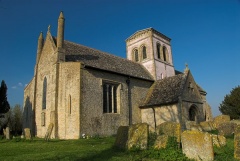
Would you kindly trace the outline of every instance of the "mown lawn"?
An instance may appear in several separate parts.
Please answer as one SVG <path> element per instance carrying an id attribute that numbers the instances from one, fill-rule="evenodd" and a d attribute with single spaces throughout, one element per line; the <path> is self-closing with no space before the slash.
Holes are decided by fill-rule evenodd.
<path id="1" fill-rule="evenodd" d="M 150 150 L 144 152 L 138 151 L 123 151 L 112 147 L 116 138 L 113 137 L 109 137 L 105 138 L 93 138 L 89 139 L 69 140 L 51 140 L 47 142 L 42 139 L 35 138 L 30 141 L 17 139 L 7 140 L 0 140 L 0 160 L 12 161 L 15 160 L 66 160 L 95 161 L 105 161 L 109 160 L 114 161 L 125 161 L 150 160 L 152 160 L 148 158 L 153 154 Z M 223 148 L 215 148 L 215 160 L 233 161 L 233 139 L 228 139 L 228 144 Z M 177 160 L 173 155 L 171 160 Z"/>

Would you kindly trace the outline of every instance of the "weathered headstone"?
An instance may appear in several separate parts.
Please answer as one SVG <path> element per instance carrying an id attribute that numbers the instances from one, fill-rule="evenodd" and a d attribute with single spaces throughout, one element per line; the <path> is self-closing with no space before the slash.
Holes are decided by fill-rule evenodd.
<path id="1" fill-rule="evenodd" d="M 212 135 L 213 144 L 214 146 L 221 147 L 226 145 L 226 138 L 224 136 L 220 135 L 213 135 L 212 133 L 211 137 Z"/>
<path id="2" fill-rule="evenodd" d="M 6 127 L 5 131 L 6 129 L 6 139 L 10 139 L 10 131 L 9 127 Z"/>
<path id="3" fill-rule="evenodd" d="M 230 116 L 228 115 L 220 115 L 216 117 L 213 119 L 213 125 L 215 129 L 217 129 L 219 125 L 223 123 L 231 121 L 230 120 Z"/>
<path id="4" fill-rule="evenodd" d="M 177 142 L 180 142 L 181 136 L 181 127 L 180 123 L 174 122 L 165 122 L 157 126 L 157 133 L 160 135 L 164 134 L 170 136 L 176 137 L 177 138 Z"/>
<path id="5" fill-rule="evenodd" d="M 6 129 L 3 129 L 3 133 L 5 138 L 6 138 Z"/>
<path id="6" fill-rule="evenodd" d="M 210 131 L 214 130 L 213 123 L 212 121 L 203 121 L 205 122 L 200 122 L 200 125 L 203 131 Z"/>
<path id="7" fill-rule="evenodd" d="M 186 129 L 189 130 L 191 130 L 192 125 L 193 126 L 198 124 L 194 121 L 186 121 L 185 126 L 186 124 Z"/>
<path id="8" fill-rule="evenodd" d="M 25 139 L 28 140 L 32 139 L 31 138 L 31 132 L 29 128 L 24 128 Z"/>
<path id="9" fill-rule="evenodd" d="M 239 159 L 240 161 L 240 125 L 238 125 L 235 130 L 234 141 L 234 158 Z"/>
<path id="10" fill-rule="evenodd" d="M 53 128 L 54 124 L 52 123 L 50 123 L 48 127 L 47 131 L 45 135 L 45 140 L 47 140 L 47 142 L 50 138 Z"/>
<path id="11" fill-rule="evenodd" d="M 121 149 L 125 149 L 127 145 L 128 137 L 128 133 L 129 127 L 127 126 L 120 126 L 118 129 L 116 138 L 115 143 L 114 145 L 119 148 Z"/>
<path id="12" fill-rule="evenodd" d="M 233 134 L 234 134 L 235 127 L 238 125 L 232 122 L 225 122 L 220 124 L 219 124 L 217 129 L 218 129 L 219 134 L 222 135 L 227 136 Z"/>
<path id="13" fill-rule="evenodd" d="M 238 125 L 240 125 L 240 120 L 231 120 L 230 122 L 234 123 Z"/>
<path id="14" fill-rule="evenodd" d="M 155 148 L 153 149 L 158 149 L 165 148 L 167 144 L 168 140 L 168 135 L 161 135 L 157 136 L 157 138 L 155 142 L 153 147 Z"/>
<path id="15" fill-rule="evenodd" d="M 199 161 L 202 160 L 206 161 L 210 161 L 214 160 L 214 156 L 212 139 L 211 135 L 209 133 L 196 131 L 184 131 L 182 134 L 181 138 L 182 144 L 182 150 L 184 154 L 188 157 Z"/>
<path id="16" fill-rule="evenodd" d="M 149 125 L 145 123 L 141 123 L 137 124 L 134 124 L 129 127 L 128 136 L 128 141 L 127 145 L 128 149 L 135 148 L 143 149 L 147 149 L 148 141 L 149 129 Z"/>
<path id="17" fill-rule="evenodd" d="M 203 131 L 202 127 L 198 124 L 194 125 L 191 125 L 190 130 L 193 131 Z"/>

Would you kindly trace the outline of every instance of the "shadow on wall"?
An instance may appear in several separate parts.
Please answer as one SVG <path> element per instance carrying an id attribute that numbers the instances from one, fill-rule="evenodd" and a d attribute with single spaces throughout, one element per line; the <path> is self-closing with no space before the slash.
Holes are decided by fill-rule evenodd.
<path id="1" fill-rule="evenodd" d="M 34 134 L 36 125 L 35 118 L 34 114 L 35 114 L 32 103 L 30 100 L 30 98 L 28 95 L 27 98 L 25 100 L 23 112 L 23 128 L 30 128 L 32 133 L 33 134 Z"/>
<path id="2" fill-rule="evenodd" d="M 162 121 L 164 122 L 169 121 L 175 122 L 179 121 L 179 116 L 177 115 L 179 115 L 177 110 L 178 109 L 174 110 L 174 106 L 168 106 L 164 108 L 158 108 L 158 110 L 155 109 L 156 115 L 156 119 L 159 119 L 157 118 L 158 116 L 160 120 L 159 121 L 163 120 Z M 159 113 L 158 111 L 159 109 Z M 160 114 L 157 114 L 158 113 Z"/>

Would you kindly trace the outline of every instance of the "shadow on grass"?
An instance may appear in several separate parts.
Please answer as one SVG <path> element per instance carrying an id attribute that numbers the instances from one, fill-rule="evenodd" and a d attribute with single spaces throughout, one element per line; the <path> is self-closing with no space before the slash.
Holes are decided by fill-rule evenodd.
<path id="1" fill-rule="evenodd" d="M 122 160 L 122 157 L 127 154 L 124 151 L 124 150 L 119 149 L 112 147 L 105 150 L 101 151 L 94 151 L 90 152 L 84 156 L 80 157 L 79 156 L 75 156 L 75 158 L 71 155 L 72 156 L 67 156 L 63 158 L 65 159 L 73 160 L 86 161 L 99 161 L 116 160 Z M 112 158 L 114 157 L 115 159 Z M 119 159 L 118 157 L 119 155 Z"/>

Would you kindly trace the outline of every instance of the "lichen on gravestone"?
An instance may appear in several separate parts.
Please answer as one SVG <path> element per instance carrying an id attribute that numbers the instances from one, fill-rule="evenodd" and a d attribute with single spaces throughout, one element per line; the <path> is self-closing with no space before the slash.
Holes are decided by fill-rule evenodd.
<path id="1" fill-rule="evenodd" d="M 205 161 L 210 161 L 214 160 L 214 156 L 213 147 L 212 138 L 210 134 L 206 132 L 192 131 L 188 131 L 188 130 L 183 132 L 181 138 L 182 146 L 182 150 L 185 155 L 189 158 L 200 161 L 204 160 Z"/>
<path id="2" fill-rule="evenodd" d="M 239 159 L 240 161 L 240 125 L 237 125 L 236 130 L 235 128 L 234 142 L 234 158 Z"/>
<path id="3" fill-rule="evenodd" d="M 162 134 L 167 135 L 172 137 L 176 137 L 177 138 L 177 142 L 180 142 L 181 136 L 181 127 L 180 123 L 174 122 L 165 122 L 157 126 L 157 133 L 160 135 L 164 135 Z"/>
<path id="4" fill-rule="evenodd" d="M 128 136 L 127 148 L 130 149 L 134 148 L 141 149 L 147 149 L 148 143 L 149 127 L 149 125 L 145 123 L 140 123 L 138 124 L 134 124 L 129 127 Z"/>
<path id="5" fill-rule="evenodd" d="M 219 125 L 223 123 L 231 121 L 230 120 L 230 116 L 228 115 L 218 115 L 220 116 L 216 116 L 213 120 L 213 125 L 215 129 L 217 129 Z"/>

